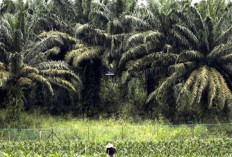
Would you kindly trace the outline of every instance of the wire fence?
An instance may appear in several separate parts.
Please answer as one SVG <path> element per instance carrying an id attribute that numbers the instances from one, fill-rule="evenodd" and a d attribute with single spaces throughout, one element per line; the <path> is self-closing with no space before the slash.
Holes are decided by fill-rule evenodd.
<path id="1" fill-rule="evenodd" d="M 93 141 L 97 142 L 108 141 L 118 141 L 122 140 L 131 141 L 152 141 L 173 140 L 195 138 L 225 138 L 223 137 L 232 138 L 232 123 L 225 123 L 223 124 L 202 124 L 180 125 L 163 125 L 159 124 L 142 126 L 136 125 L 138 126 L 91 126 L 75 128 L 66 128 L 36 129 L 9 129 L 11 128 L 0 129 L 0 141 L 45 141 L 45 142 L 49 140 L 61 142 L 70 141 Z"/>

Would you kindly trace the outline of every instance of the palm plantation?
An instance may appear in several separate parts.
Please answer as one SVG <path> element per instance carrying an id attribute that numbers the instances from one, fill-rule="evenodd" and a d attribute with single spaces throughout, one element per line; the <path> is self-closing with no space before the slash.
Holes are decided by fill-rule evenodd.
<path id="1" fill-rule="evenodd" d="M 232 116 L 232 0 L 79 0 L 0 0 L 0 157 L 17 156 L 39 156 L 43 157 L 52 156 L 111 156 L 112 151 L 119 156 L 231 156 L 232 130 L 231 126 Z"/>
<path id="2" fill-rule="evenodd" d="M 97 116 L 106 114 L 109 118 L 112 114 L 120 117 L 122 113 L 134 116 L 139 115 L 143 118 L 157 118 L 161 115 L 172 122 L 203 121 L 210 117 L 216 117 L 221 120 L 231 120 L 232 86 L 231 74 L 232 76 L 231 53 L 232 46 L 231 39 L 232 30 L 231 23 L 231 3 L 224 0 L 209 0 L 194 4 L 190 1 L 176 1 L 164 0 L 154 1 L 148 0 L 145 5 L 139 5 L 137 1 L 130 1 L 116 0 L 112 1 L 104 0 L 97 1 L 81 0 L 55 0 L 29 1 L 25 3 L 21 0 L 14 1 L 8 0 L 3 0 L 0 11 L 0 70 L 0 81 L 2 101 L 0 108 L 6 110 L 9 119 L 13 116 L 15 122 L 22 111 L 32 112 L 33 108 L 38 108 L 56 115 L 70 113 L 77 115 Z M 112 76 L 104 75 L 109 72 L 115 75 Z M 51 113 L 49 104 L 52 104 L 53 109 Z"/>

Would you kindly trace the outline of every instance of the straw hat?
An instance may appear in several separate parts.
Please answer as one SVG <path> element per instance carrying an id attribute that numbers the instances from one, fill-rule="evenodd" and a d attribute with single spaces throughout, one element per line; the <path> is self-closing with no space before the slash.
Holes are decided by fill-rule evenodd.
<path id="1" fill-rule="evenodd" d="M 110 143 L 106 145 L 106 148 L 112 148 L 113 146 L 114 145 Z"/>

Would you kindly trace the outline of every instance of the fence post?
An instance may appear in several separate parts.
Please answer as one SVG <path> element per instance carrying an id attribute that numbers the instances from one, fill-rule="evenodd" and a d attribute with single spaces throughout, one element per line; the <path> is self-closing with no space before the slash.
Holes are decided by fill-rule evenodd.
<path id="1" fill-rule="evenodd" d="M 89 125 L 88 128 L 88 142 L 90 140 L 89 133 Z"/>
<path id="2" fill-rule="evenodd" d="M 158 138 L 158 124 L 156 122 L 156 135 Z"/>
<path id="3" fill-rule="evenodd" d="M 53 133 L 54 135 L 54 130 L 52 128 L 52 142 L 54 142 L 54 138 Z"/>
<path id="4" fill-rule="evenodd" d="M 8 142 L 10 142 L 11 138 L 10 140 L 11 136 L 10 138 L 10 133 L 8 129 Z"/>
<path id="5" fill-rule="evenodd" d="M 146 137 L 144 136 L 146 136 L 145 133 L 145 126 L 143 129 L 143 138 L 145 142 Z"/>
<path id="6" fill-rule="evenodd" d="M 192 138 L 194 138 L 195 137 L 194 132 L 194 126 L 192 124 Z"/>
<path id="7" fill-rule="evenodd" d="M 122 125 L 122 141 L 124 138 L 124 129 Z"/>
<path id="8" fill-rule="evenodd" d="M 42 139 L 42 131 L 40 131 L 39 136 L 41 142 Z"/>

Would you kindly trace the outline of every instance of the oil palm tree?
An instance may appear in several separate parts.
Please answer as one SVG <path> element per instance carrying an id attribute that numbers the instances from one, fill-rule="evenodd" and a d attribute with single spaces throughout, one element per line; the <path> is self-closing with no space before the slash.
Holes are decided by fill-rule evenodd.
<path id="1" fill-rule="evenodd" d="M 76 38 L 83 42 L 81 44 L 77 45 L 73 50 L 68 53 L 65 58 L 67 62 L 72 64 L 80 73 L 83 83 L 84 87 L 82 91 L 82 99 L 84 104 L 90 108 L 92 108 L 98 104 L 100 100 L 98 95 L 100 88 L 100 83 L 102 76 L 103 69 L 105 68 L 109 69 L 110 67 L 108 61 L 109 53 L 113 50 L 112 45 L 116 45 L 116 40 L 112 40 L 114 34 L 121 33 L 121 27 L 119 23 L 113 18 L 114 16 L 110 10 L 107 4 L 112 2 L 92 2 L 91 5 L 84 2 L 83 0 L 82 5 L 82 9 L 83 20 L 76 24 L 75 34 Z M 91 9 L 86 9 L 87 5 L 91 7 Z M 110 28 L 110 32 L 108 28 Z"/>
<path id="2" fill-rule="evenodd" d="M 178 11 L 183 11 L 184 9 L 189 3 L 183 4 L 179 2 L 167 1 L 167 3 L 163 4 L 161 2 L 147 1 L 149 2 L 147 7 L 139 7 L 135 10 L 133 14 L 129 16 L 130 19 L 134 19 L 132 23 L 135 27 L 133 33 L 127 39 L 125 43 L 126 47 L 120 58 L 118 66 L 118 70 L 122 72 L 122 84 L 126 84 L 132 77 L 139 76 L 145 74 L 146 81 L 147 95 L 154 91 L 160 79 L 166 75 L 168 71 L 166 63 L 161 61 L 164 59 L 169 57 L 173 58 L 172 54 L 169 54 L 174 50 L 172 45 L 173 41 L 172 34 L 172 27 L 177 21 L 174 13 Z M 150 57 L 159 56 L 156 61 Z"/>
<path id="3" fill-rule="evenodd" d="M 76 73 L 78 73 L 81 77 L 82 82 L 81 97 L 83 105 L 85 105 L 84 108 L 89 108 L 93 107 L 92 104 L 95 104 L 97 99 L 97 95 L 96 91 L 92 91 L 89 89 L 96 89 L 100 83 L 96 82 L 95 78 L 98 80 L 101 75 L 101 74 L 98 73 L 102 71 L 97 68 L 101 65 L 101 63 L 99 57 L 103 54 L 104 50 L 102 47 L 98 46 L 91 46 L 87 45 L 80 40 L 77 39 L 66 33 L 64 33 L 56 31 L 49 31 L 51 32 L 46 32 L 42 33 L 39 37 L 42 41 L 41 40 L 42 43 L 45 39 L 50 40 L 50 42 L 55 41 L 55 45 L 60 45 L 61 49 L 57 47 L 52 48 L 51 50 L 52 56 L 48 58 L 59 59 L 64 60 L 72 66 Z M 87 102 L 95 102 L 91 104 Z M 85 90 L 88 86 L 89 88 Z M 92 111 L 94 110 L 90 109 L 92 113 Z M 36 60 L 38 60 L 37 57 Z"/>
<path id="4" fill-rule="evenodd" d="M 102 69 L 113 71 L 116 75 L 117 71 L 117 65 L 119 61 L 119 57 L 122 53 L 124 48 L 124 42 L 125 40 L 133 30 L 132 27 L 136 20 L 138 24 L 143 26 L 142 21 L 129 15 L 132 13 L 136 6 L 136 1 L 133 1 L 130 5 L 126 6 L 126 1 L 118 0 L 115 1 L 108 1 L 92 2 L 91 6 L 91 10 L 88 17 L 88 23 L 82 24 L 78 23 L 76 26 L 76 37 L 84 42 L 86 45 L 96 47 L 102 51 L 97 51 L 90 53 L 92 51 L 86 51 L 86 55 L 91 61 L 94 56 L 94 58 L 92 66 L 95 70 L 100 72 L 99 75 L 95 75 L 98 79 L 98 86 L 100 86 L 100 81 L 102 76 L 101 73 Z M 89 61 L 85 60 L 85 66 L 89 66 Z M 86 83 L 89 85 L 88 83 L 92 81 L 86 79 Z M 95 89 L 94 95 L 96 95 L 95 93 L 100 93 Z M 95 66 L 94 62 L 98 62 L 96 66 Z M 92 78 L 90 77 L 82 77 L 85 78 Z M 85 86 L 91 89 L 92 87 Z M 95 87 L 97 87 L 95 82 Z M 89 74 L 89 72 L 86 73 Z"/>
<path id="5" fill-rule="evenodd" d="M 6 103 L 8 120 L 14 121 L 19 118 L 19 115 L 23 108 L 24 100 L 24 89 L 28 87 L 33 87 L 36 82 L 46 87 L 51 95 L 54 95 L 52 84 L 54 84 L 63 88 L 74 92 L 78 91 L 80 80 L 78 76 L 71 70 L 67 63 L 60 61 L 49 61 L 49 56 L 53 54 L 58 54 L 60 51 L 59 45 L 60 46 L 64 44 L 63 39 L 58 36 L 53 35 L 53 38 L 46 37 L 46 33 L 42 33 L 39 37 L 45 39 L 34 42 L 32 41 L 25 41 L 25 32 L 21 31 L 25 29 L 24 20 L 24 16 L 23 11 L 15 15 L 8 15 L 1 19 L 0 32 L 0 46 L 1 58 L 0 65 L 1 63 L 0 77 L 0 87 L 7 90 Z"/>
<path id="6" fill-rule="evenodd" d="M 223 11 L 225 15 L 221 17 L 219 13 L 212 17 L 208 13 L 204 19 L 196 7 L 191 6 L 186 14 L 179 13 L 180 23 L 175 25 L 173 29 L 173 34 L 175 41 L 174 45 L 182 48 L 179 54 L 174 54 L 173 62 L 175 59 L 175 63 L 164 60 L 164 62 L 168 62 L 171 73 L 155 91 L 149 96 L 148 101 L 151 101 L 154 97 L 162 99 L 160 95 L 164 95 L 168 93 L 167 89 L 179 83 L 180 87 L 176 100 L 177 106 L 180 110 L 185 110 L 189 109 L 190 111 L 199 112 L 206 110 L 222 111 L 223 110 L 230 110 L 232 98 L 231 89 L 232 85 L 231 80 L 231 39 L 232 27 L 229 25 L 222 25 L 226 23 L 225 16 L 229 8 Z M 186 16 L 191 14 L 190 18 Z M 188 98 L 187 100 L 182 98 Z"/>

